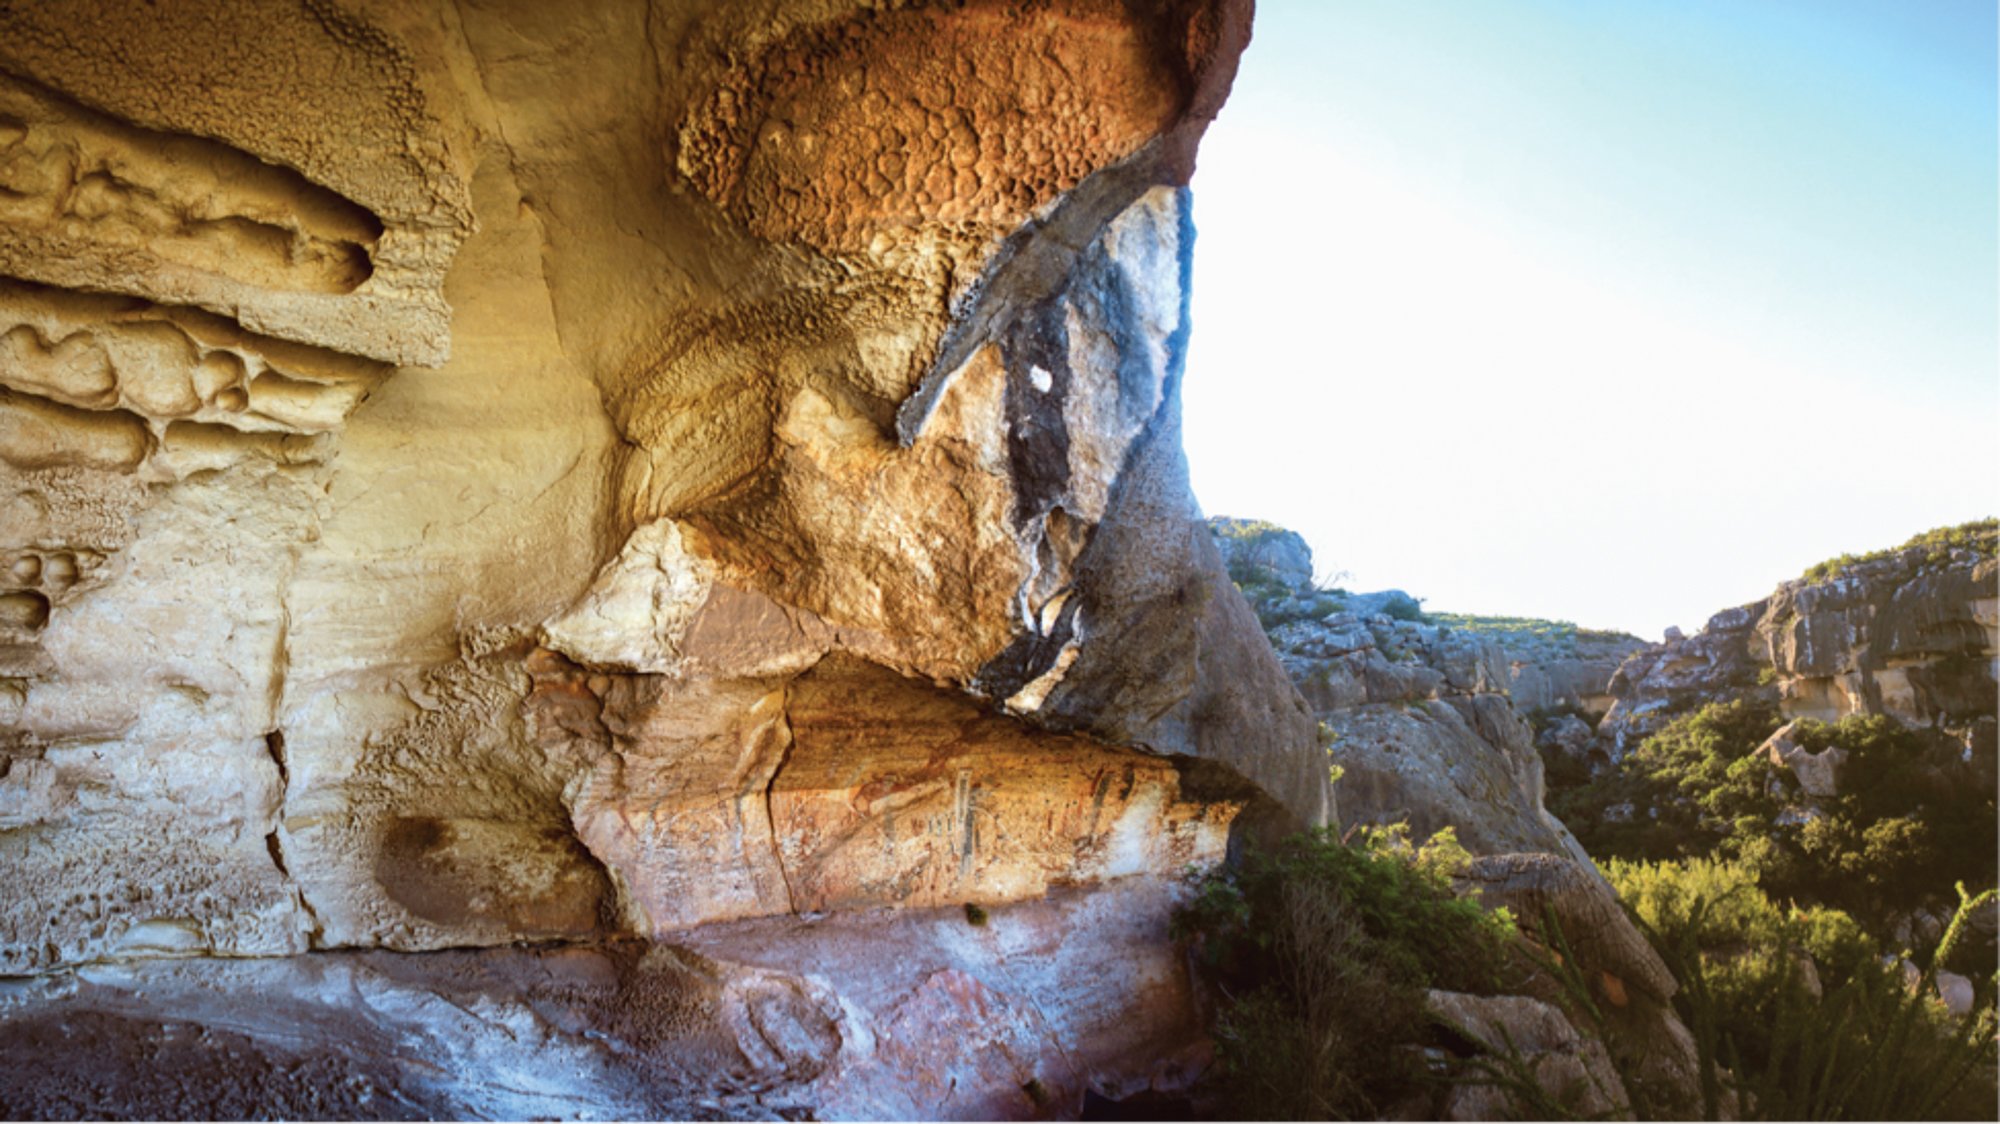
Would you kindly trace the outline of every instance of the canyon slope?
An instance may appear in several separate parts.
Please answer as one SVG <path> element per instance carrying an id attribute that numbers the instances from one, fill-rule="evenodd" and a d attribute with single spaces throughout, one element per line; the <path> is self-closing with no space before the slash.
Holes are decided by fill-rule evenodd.
<path id="1" fill-rule="evenodd" d="M 1565 622 L 1424 612 L 1418 599 L 1398 589 L 1362 594 L 1317 586 L 1310 548 L 1298 534 L 1266 522 L 1217 517 L 1208 521 L 1230 574 L 1253 604 L 1282 663 L 1312 708 L 1329 756 L 1342 769 L 1338 789 L 1347 823 L 1407 823 L 1419 838 L 1450 826 L 1473 853 L 1548 852 L 1588 862 L 1566 828 L 1543 807 L 1543 766 L 1531 718 L 1558 712 L 1601 717 L 1613 704 L 1608 688 L 1623 660 L 1646 645 L 1629 635 L 1581 630 Z"/>
<path id="2" fill-rule="evenodd" d="M 0 3 L 0 872 L 0 1115 L 1035 1117 L 1190 1081 L 1203 1059 L 1194 992 L 1165 926 L 1189 866 L 1217 862 L 1237 837 L 1330 821 L 1334 802 L 1313 718 L 1228 578 L 1188 490 L 1178 428 L 1194 233 L 1187 177 L 1250 31 L 1247 2 L 1019 3 L 241 0 Z"/>
<path id="3" fill-rule="evenodd" d="M 1244 592 L 1318 721 L 1348 825 L 1406 823 L 1416 839 L 1449 828 L 1472 855 L 1456 882 L 1488 906 L 1507 905 L 1530 940 L 1550 941 L 1545 919 L 1561 927 L 1562 953 L 1608 1020 L 1598 1028 L 1537 1007 L 1536 992 L 1491 998 L 1487 1019 L 1506 1011 L 1514 1041 L 1598 1036 L 1624 1086 L 1594 1077 L 1598 1092 L 1670 1104 L 1700 1066 L 1677 1009 L 1705 1009 L 1685 958 L 1671 971 L 1627 916 L 1605 877 L 1657 928 L 1665 911 L 1725 885 L 1762 903 L 1770 919 L 1843 927 L 1854 947 L 1793 947 L 1827 1019 L 1854 999 L 1856 962 L 1918 988 L 1955 1016 L 1970 1017 L 1989 999 L 1995 937 L 1992 848 L 2000 697 L 2000 528 L 1992 519 L 1923 533 L 1899 547 L 1821 562 L 1761 600 L 1716 614 L 1702 631 L 1652 644 L 1552 621 L 1430 612 L 1406 592 L 1353 593 L 1316 582 L 1313 556 L 1300 536 L 1269 523 L 1221 518 L 1209 521 L 1231 577 Z M 1698 970 L 1737 971 L 1761 952 L 1742 921 L 1718 927 Z M 1418 1117 L 1469 1118 L 1505 1110 L 1465 1097 L 1418 1109 Z M 1536 1060 L 1544 1093 L 1563 1064 L 1592 1073 L 1589 1051 L 1551 1052 Z M 1431 996 L 1432 1014 L 1480 1041 L 1456 997 Z M 1727 1033 L 1758 1033 L 1740 1020 Z"/>
<path id="4" fill-rule="evenodd" d="M 1779 585 L 1768 598 L 1716 613 L 1702 630 L 1633 653 L 1608 684 L 1614 703 L 1595 731 L 1564 739 L 1563 782 L 1554 800 L 1593 851 L 1628 857 L 1711 846 L 1759 868 L 1774 887 L 1811 900 L 1836 902 L 1903 947 L 1933 946 L 1956 908 L 1958 883 L 1976 890 L 1992 885 L 1994 794 L 2000 783 L 2000 559 L 2000 526 L 1990 519 L 1926 532 L 1895 548 L 1833 559 Z"/>
<path id="5" fill-rule="evenodd" d="M 1472 857 L 1456 882 L 1487 906 L 1508 908 L 1526 935 L 1546 949 L 1568 947 L 1605 1025 L 1591 1025 L 1544 979 L 1525 994 L 1482 999 L 1484 1014 L 1469 1020 L 1462 997 L 1432 996 L 1433 1015 L 1461 1028 L 1493 1022 L 1471 1042 L 1552 1042 L 1551 1032 L 1605 1051 L 1643 1089 L 1622 1090 L 1584 1064 L 1591 1078 L 1563 1077 L 1551 1054 L 1534 1062 L 1543 1091 L 1576 1112 L 1592 1113 L 1607 1106 L 1574 1098 L 1586 1086 L 1622 1105 L 1630 1092 L 1690 1114 L 1697 1073 L 1696 1044 L 1671 1005 L 1678 984 L 1569 829 L 1545 807 L 1544 764 L 1532 718 L 1586 714 L 1612 706 L 1607 689 L 1623 658 L 1646 646 L 1634 636 L 1581 630 L 1566 622 L 1426 613 L 1417 599 L 1398 589 L 1365 594 L 1320 587 L 1309 547 L 1299 535 L 1269 522 L 1217 516 L 1208 521 L 1228 572 L 1255 609 L 1282 663 L 1313 710 L 1324 750 L 1334 769 L 1344 825 L 1405 825 L 1418 841 L 1448 829 Z M 1503 1097 L 1474 1083 L 1421 1112 L 1444 1119 L 1491 1119 L 1510 1110 Z"/>

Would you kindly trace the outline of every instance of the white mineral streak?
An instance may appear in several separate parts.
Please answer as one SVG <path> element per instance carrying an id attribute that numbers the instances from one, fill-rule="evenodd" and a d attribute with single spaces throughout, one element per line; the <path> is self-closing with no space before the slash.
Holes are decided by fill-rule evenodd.
<path id="1" fill-rule="evenodd" d="M 714 566 L 687 551 L 679 525 L 666 518 L 637 529 L 575 607 L 543 626 L 544 643 L 580 663 L 668 675 L 679 674 L 683 663 L 682 640 L 714 585 Z"/>

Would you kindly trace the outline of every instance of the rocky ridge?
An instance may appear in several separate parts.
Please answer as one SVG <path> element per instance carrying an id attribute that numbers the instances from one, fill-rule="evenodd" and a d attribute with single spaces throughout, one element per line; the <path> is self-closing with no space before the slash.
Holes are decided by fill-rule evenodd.
<path id="1" fill-rule="evenodd" d="M 1995 558 L 1996 527 L 1991 520 L 1921 535 L 1902 547 L 1840 564 L 1829 563 L 1777 587 L 1769 597 L 1717 613 L 1694 635 L 1669 634 L 1665 642 L 1631 654 L 1607 686 L 1614 702 L 1597 729 L 1608 749 L 1620 755 L 1669 718 L 1708 702 L 1743 697 L 1769 701 L 1786 717 L 1832 721 L 1853 714 L 1882 714 L 1914 727 L 1936 727 L 1966 738 L 1991 738 L 1996 708 L 1996 662 L 2000 657 L 2000 561 Z"/>
<path id="2" fill-rule="evenodd" d="M 1544 732 L 1551 749 L 1572 759 L 1573 791 L 1560 800 L 1586 839 L 1634 835 L 1621 845 L 1634 848 L 1647 825 L 1684 812 L 1671 792 L 1638 784 L 1629 753 L 1672 721 L 1696 719 L 1713 703 L 1766 722 L 1761 742 L 1726 745 L 1721 751 L 1753 759 L 1777 813 L 1763 836 L 1795 850 L 1788 861 L 1807 871 L 1795 851 L 1823 864 L 1841 851 L 1824 839 L 1907 830 L 1924 843 L 1893 875 L 1873 869 L 1889 862 L 1887 850 L 1846 854 L 1833 881 L 1866 891 L 1843 907 L 1871 913 L 1883 939 L 1911 948 L 1935 945 L 1954 907 L 1953 881 L 1987 881 L 1979 860 L 2000 768 L 2000 575 L 2000 527 L 1991 519 L 1920 534 L 1900 547 L 1828 561 L 1779 586 L 1765 599 L 1718 613 L 1693 636 L 1671 631 L 1665 642 L 1632 654 L 1609 685 L 1616 702 L 1594 731 L 1568 719 Z M 1625 800 L 1609 804 L 1600 794 L 1622 784 Z M 1866 761 L 1837 740 L 1843 737 L 1870 751 Z M 1791 834 L 1807 830 L 1819 832 L 1811 848 Z M 1822 885 L 1808 889 L 1819 896 L 1840 892 Z M 1955 833 L 1970 840 L 1936 842 Z"/>
<path id="3" fill-rule="evenodd" d="M 1559 707 L 1585 713 L 1603 699 L 1618 656 L 1644 646 L 1634 637 L 1582 631 L 1561 622 L 1424 613 L 1418 600 L 1399 590 L 1357 594 L 1316 586 L 1310 549 L 1298 535 L 1271 524 L 1219 517 L 1209 521 L 1226 566 L 1252 603 L 1283 665 L 1311 707 L 1342 775 L 1338 786 L 1347 823 L 1407 821 L 1420 837 L 1450 825 L 1474 853 L 1544 851 L 1583 857 L 1565 827 L 1542 808 L 1542 765 L 1528 713 Z"/>
<path id="4" fill-rule="evenodd" d="M 1669 1103 L 1693 1087 L 1694 1042 L 1670 1006 L 1677 985 L 1567 827 L 1544 807 L 1544 772 L 1533 726 L 1512 692 L 1523 683 L 1532 710 L 1551 706 L 1583 712 L 1604 697 L 1616 654 L 1644 647 L 1634 637 L 1585 633 L 1561 622 L 1425 614 L 1419 601 L 1401 590 L 1357 594 L 1317 586 L 1310 549 L 1296 533 L 1266 522 L 1215 516 L 1208 523 L 1230 574 L 1267 629 L 1274 648 L 1318 720 L 1328 760 L 1335 766 L 1344 824 L 1407 823 L 1417 839 L 1448 828 L 1474 857 L 1460 884 L 1490 907 L 1507 907 L 1535 940 L 1554 942 L 1544 926 L 1553 915 L 1609 1021 L 1609 1048 Z M 1558 1097 L 1563 1080 L 1592 1091 L 1576 1108 L 1593 1109 L 1623 1096 L 1588 1033 L 1561 1020 L 1558 993 L 1478 999 L 1450 994 L 1432 997 L 1437 1014 L 1477 1043 L 1499 1019 L 1520 1042 L 1537 1042 L 1524 1061 Z M 1476 1119 L 1498 1102 L 1475 1088 L 1437 1108 L 1453 1119 Z"/>

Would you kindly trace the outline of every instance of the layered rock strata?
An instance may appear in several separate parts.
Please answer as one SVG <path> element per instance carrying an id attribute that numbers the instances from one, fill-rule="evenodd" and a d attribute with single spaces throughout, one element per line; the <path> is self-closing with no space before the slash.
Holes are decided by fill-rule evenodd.
<path id="1" fill-rule="evenodd" d="M 263 1088 L 301 1114 L 806 1112 L 866 1115 L 1033 1115 L 1192 1074 L 1154 1065 L 1188 1047 L 1195 1014 L 1163 924 L 1183 869 L 1220 858 L 1235 831 L 1325 821 L 1333 807 L 1310 717 L 1227 578 L 1188 492 L 1177 423 L 1194 234 L 1185 180 L 1247 36 L 1247 3 L 541 3 L 97 2 L 0 5 L 0 869 L 0 973 L 17 976 L 0 1051 L 27 1068 L 50 1041 L 110 1044 L 102 1094 L 149 1112 L 142 1058 L 204 1057 L 158 1112 L 212 1115 Z M 357 1100 L 315 1101 L 277 1075 L 306 1045 L 272 1037 L 307 1014 L 353 1033 L 323 1058 Z M 511 1101 L 521 1027 L 597 1056 L 563 1086 Z M 611 1022 L 602 996 L 637 987 L 690 996 L 671 1030 Z M 616 1070 L 669 1038 L 691 1077 L 648 1102 Z M 573 956 L 460 952 L 464 969 L 397 953 L 510 947 L 526 940 L 579 949 Z M 434 1022 L 463 1063 L 440 1076 L 407 1043 Z M 212 995 L 242 985 L 289 997 L 254 1016 Z M 4 1107 L 36 1114 L 76 1093 L 56 1079 Z M 767 990 L 819 1013 L 758 1023 Z M 665 956 L 672 984 L 633 984 Z M 552 978 L 567 1014 L 532 998 Z"/>
<path id="2" fill-rule="evenodd" d="M 2000 574 L 1990 522 L 1978 535 L 1983 545 L 1912 545 L 1841 568 L 1833 574 L 1782 582 L 1768 598 L 1716 613 L 1702 630 L 1632 654 L 1609 685 L 1615 702 L 1597 730 L 1617 752 L 1635 745 L 1667 719 L 1711 701 L 1757 696 L 1774 704 L 1784 716 L 1830 722 L 1854 714 L 1884 714 L 1911 726 L 1948 728 L 1966 737 L 1990 739 L 2000 693 L 1995 679 L 2000 662 Z"/>

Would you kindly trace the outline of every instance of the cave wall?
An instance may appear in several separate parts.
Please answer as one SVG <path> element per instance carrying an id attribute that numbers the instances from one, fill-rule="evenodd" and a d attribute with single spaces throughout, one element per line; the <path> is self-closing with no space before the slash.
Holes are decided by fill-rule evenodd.
<path id="1" fill-rule="evenodd" d="M 0 5 L 0 862 L 0 974 L 57 977 L 81 965 L 169 958 L 284 957 L 633 939 L 717 947 L 716 928 L 882 909 L 923 918 L 1116 888 L 1161 924 L 1118 945 L 1161 950 L 1175 876 L 1223 854 L 1233 830 L 1329 820 L 1333 807 L 1310 717 L 1221 570 L 1188 489 L 1177 429 L 1195 241 L 1186 176 L 1248 36 L 1249 5 L 1216 0 L 926 3 L 207 0 L 175 5 L 14 0 Z M 1159 1028 L 1191 1023 L 1185 995 L 1156 1009 Z"/>

